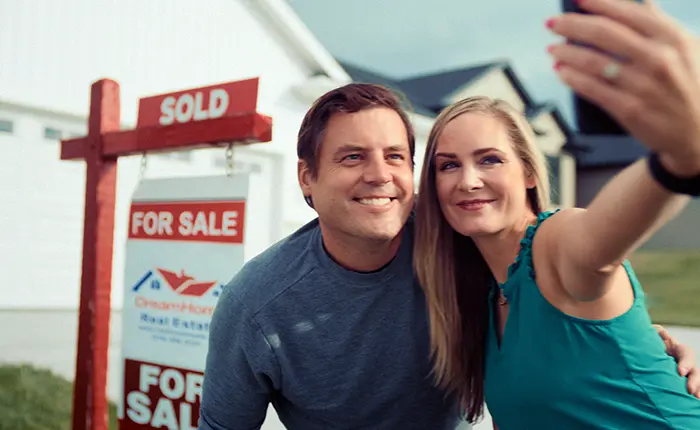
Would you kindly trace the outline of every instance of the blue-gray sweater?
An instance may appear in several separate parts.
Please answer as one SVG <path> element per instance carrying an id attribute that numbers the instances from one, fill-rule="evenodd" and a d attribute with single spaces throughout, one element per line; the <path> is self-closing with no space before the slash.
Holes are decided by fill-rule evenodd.
<path id="1" fill-rule="evenodd" d="M 264 420 L 268 405 L 272 403 L 284 425 L 290 430 L 343 429 L 442 429 L 471 428 L 459 420 L 452 399 L 434 387 L 429 358 L 429 337 L 424 295 L 414 278 L 412 267 L 412 222 L 407 225 L 398 254 L 388 266 L 374 273 L 359 273 L 346 270 L 334 262 L 323 249 L 319 223 L 315 220 L 248 262 L 227 286 L 219 300 L 212 320 L 199 423 L 199 430 L 238 430 L 259 429 Z"/>

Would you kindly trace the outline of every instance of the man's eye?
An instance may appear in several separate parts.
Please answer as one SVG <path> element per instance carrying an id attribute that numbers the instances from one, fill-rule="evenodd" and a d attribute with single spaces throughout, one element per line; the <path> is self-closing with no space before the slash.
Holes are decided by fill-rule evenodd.
<path id="1" fill-rule="evenodd" d="M 349 154 L 342 158 L 343 161 L 347 160 L 351 161 L 355 161 L 360 159 L 360 154 Z"/>

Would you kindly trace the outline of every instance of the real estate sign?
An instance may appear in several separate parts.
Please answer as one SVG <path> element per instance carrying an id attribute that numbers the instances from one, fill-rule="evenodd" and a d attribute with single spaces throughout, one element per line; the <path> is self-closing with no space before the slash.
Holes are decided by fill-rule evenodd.
<path id="1" fill-rule="evenodd" d="M 208 344 L 209 323 L 223 285 L 232 278 L 244 263 L 243 245 L 245 238 L 246 204 L 249 182 L 246 174 L 226 176 L 143 180 L 136 189 L 131 203 L 126 251 L 122 338 L 122 356 L 123 382 L 119 408 L 120 430 L 162 428 L 186 430 L 197 428 L 202 382 Z"/>

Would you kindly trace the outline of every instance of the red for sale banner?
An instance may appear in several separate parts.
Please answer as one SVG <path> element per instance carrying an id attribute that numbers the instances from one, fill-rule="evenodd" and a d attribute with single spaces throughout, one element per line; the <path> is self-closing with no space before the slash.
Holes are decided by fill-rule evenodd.
<path id="1" fill-rule="evenodd" d="M 120 421 L 119 430 L 143 430 L 157 428 L 163 428 L 171 430 L 196 430 L 199 417 L 203 373 L 186 369 L 127 359 L 124 364 L 124 418 Z"/>

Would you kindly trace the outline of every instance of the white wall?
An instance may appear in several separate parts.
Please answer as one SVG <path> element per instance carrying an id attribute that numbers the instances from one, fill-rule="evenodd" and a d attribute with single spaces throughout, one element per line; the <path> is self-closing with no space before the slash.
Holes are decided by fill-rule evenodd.
<path id="1" fill-rule="evenodd" d="M 272 29 L 257 20 L 239 0 L 214 0 L 204 3 L 175 0 L 96 2 L 88 0 L 65 0 L 61 2 L 28 1 L 3 3 L 0 24 L 0 94 L 3 100 L 86 116 L 89 110 L 90 84 L 103 77 L 115 79 L 121 86 L 122 122 L 129 128 L 136 122 L 138 97 L 257 76 L 261 77 L 259 111 L 273 117 L 273 141 L 235 149 L 234 160 L 265 166 L 251 186 L 250 207 L 267 215 L 268 228 L 259 227 L 256 241 L 247 247 L 246 257 L 255 255 L 290 229 L 311 219 L 315 213 L 305 206 L 296 182 L 296 133 L 308 104 L 298 101 L 289 89 L 309 75 L 308 65 L 290 54 L 291 50 L 271 34 Z M 59 161 L 58 144 L 43 141 L 41 124 L 52 122 L 65 127 L 65 119 L 24 113 L 18 115 L 18 127 L 24 130 L 12 137 L 0 135 L 0 199 L 2 203 L 0 250 L 0 307 L 77 307 L 83 212 L 84 163 Z M 223 157 L 224 149 L 197 150 L 189 162 L 149 155 L 146 177 L 193 175 L 223 172 L 213 159 Z M 140 156 L 120 159 L 117 210 L 120 215 L 128 211 L 129 198 L 138 180 Z M 126 230 L 126 217 L 117 217 L 112 304 L 121 307 L 121 271 L 123 267 L 123 242 L 118 241 Z"/>

